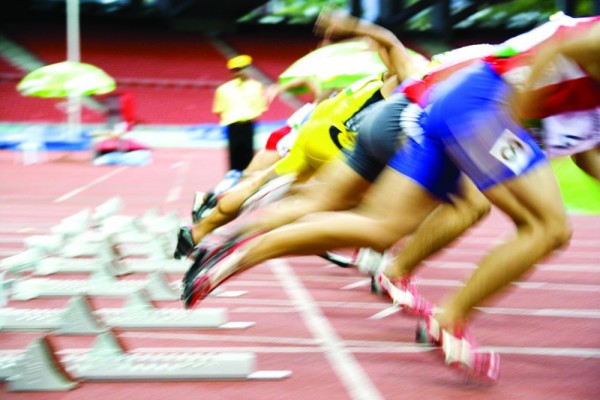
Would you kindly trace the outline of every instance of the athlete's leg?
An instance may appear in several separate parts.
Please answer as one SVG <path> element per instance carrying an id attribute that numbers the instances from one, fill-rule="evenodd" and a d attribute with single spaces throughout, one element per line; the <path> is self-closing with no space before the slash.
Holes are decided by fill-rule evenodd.
<path id="1" fill-rule="evenodd" d="M 225 193 L 219 200 L 216 207 L 209 212 L 207 216 L 197 222 L 192 231 L 192 236 L 194 243 L 198 243 L 202 238 L 215 229 L 233 220 L 237 215 L 244 201 L 249 197 L 273 175 L 272 169 L 268 169 L 261 172 L 254 174 L 243 180 L 234 187 Z"/>
<path id="2" fill-rule="evenodd" d="M 317 172 L 315 177 L 305 184 L 300 186 L 294 194 L 260 209 L 240 222 L 240 230 L 246 232 L 271 230 L 281 226 L 295 221 L 302 217 L 316 212 L 345 210 L 354 206 L 359 202 L 370 183 L 358 174 L 341 160 L 336 159 L 321 167 Z"/>
<path id="3" fill-rule="evenodd" d="M 600 146 L 586 151 L 581 153 L 575 154 L 572 158 L 578 167 L 592 177 L 599 181 L 600 181 Z"/>
<path id="4" fill-rule="evenodd" d="M 507 286 L 511 282 L 518 279 L 531 270 L 534 264 L 557 248 L 567 243 L 571 233 L 555 177 L 548 163 L 542 163 L 526 174 L 505 182 L 483 192 L 492 202 L 512 219 L 516 227 L 516 233 L 513 238 L 493 250 L 479 263 L 478 267 L 465 286 L 441 304 L 443 313 L 437 317 L 441 325 L 461 325 L 470 317 L 475 307 L 480 306 Z"/>
<path id="5" fill-rule="evenodd" d="M 277 151 L 273 150 L 262 149 L 257 151 L 251 161 L 247 168 L 244 170 L 244 174 L 248 174 L 258 172 L 270 167 L 282 158 Z"/>
<path id="6" fill-rule="evenodd" d="M 490 209 L 490 202 L 476 187 L 469 179 L 463 176 L 460 183 L 459 195 L 452 197 L 452 202 L 441 204 L 420 224 L 418 228 L 386 267 L 385 275 L 391 278 L 404 277 L 410 276 L 423 260 L 448 245 L 488 214 Z"/>
<path id="7" fill-rule="evenodd" d="M 241 256 L 234 265 L 230 265 L 216 278 L 217 282 L 224 276 L 247 269 L 266 260 L 284 256 L 317 254 L 338 248 L 369 247 L 383 251 L 401 238 L 413 231 L 419 224 L 440 202 L 412 180 L 388 168 L 368 192 L 362 204 L 357 208 L 350 211 L 316 213 L 247 241 L 239 250 Z"/>

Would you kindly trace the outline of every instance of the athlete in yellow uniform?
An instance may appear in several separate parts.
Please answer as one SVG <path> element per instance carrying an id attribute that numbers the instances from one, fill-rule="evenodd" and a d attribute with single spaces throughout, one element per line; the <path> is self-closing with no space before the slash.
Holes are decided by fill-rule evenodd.
<path id="1" fill-rule="evenodd" d="M 178 244 L 174 257 L 178 258 L 188 254 L 194 244 L 198 243 L 206 234 L 234 219 L 237 215 L 243 203 L 247 199 L 263 185 L 272 179 L 283 176 L 292 176 L 291 181 L 306 182 L 325 163 L 340 155 L 342 150 L 352 150 L 357 132 L 351 128 L 359 124 L 351 124 L 351 119 L 368 106 L 384 98 L 382 91 L 384 87 L 383 76 L 372 76 L 358 81 L 338 93 L 334 96 L 319 103 L 308 120 L 300 128 L 297 139 L 287 155 L 271 167 L 250 176 L 228 191 L 219 199 L 217 206 L 202 219 L 196 223 L 191 231 L 189 227 L 182 227 L 178 236 Z M 185 246 L 186 237 L 192 239 L 193 243 Z"/>

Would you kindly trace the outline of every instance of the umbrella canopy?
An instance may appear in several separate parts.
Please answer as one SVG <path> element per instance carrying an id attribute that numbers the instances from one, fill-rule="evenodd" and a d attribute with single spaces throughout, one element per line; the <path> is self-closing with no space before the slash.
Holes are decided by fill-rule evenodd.
<path id="1" fill-rule="evenodd" d="M 21 80 L 17 86 L 17 90 L 23 95 L 28 96 L 48 98 L 59 98 L 79 96 L 87 96 L 97 94 L 103 94 L 113 91 L 116 87 L 115 81 L 101 69 L 93 65 L 79 62 L 67 61 L 44 66 L 33 71 L 28 74 Z"/>
<path id="2" fill-rule="evenodd" d="M 316 79 L 323 89 L 345 87 L 358 80 L 374 74 L 384 73 L 387 68 L 377 53 L 371 49 L 365 41 L 350 41 L 331 44 L 317 49 L 309 53 L 295 62 L 280 75 L 279 81 L 282 85 L 298 77 Z M 422 66 L 428 61 L 425 57 L 409 49 L 409 54 Z"/>

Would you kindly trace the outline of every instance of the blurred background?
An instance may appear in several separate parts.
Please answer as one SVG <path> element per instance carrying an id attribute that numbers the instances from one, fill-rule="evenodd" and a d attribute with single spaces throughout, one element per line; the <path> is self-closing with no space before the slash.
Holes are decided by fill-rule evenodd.
<path id="1" fill-rule="evenodd" d="M 130 122 L 131 135 L 155 146 L 195 146 L 223 140 L 216 115 L 211 112 L 213 90 L 230 77 L 224 63 L 232 54 L 251 54 L 261 78 L 266 82 L 276 82 L 280 74 L 295 61 L 318 46 L 320 41 L 313 33 L 313 24 L 323 7 L 337 7 L 391 29 L 410 47 L 428 56 L 450 48 L 472 43 L 496 43 L 547 20 L 557 10 L 573 16 L 596 15 L 600 9 L 600 0 L 520 0 L 516 1 L 436 0 L 165 0 L 21 0 L 2 3 L 0 14 L 0 148 L 16 147 L 26 136 L 38 136 L 50 148 L 87 148 L 90 134 L 104 126 L 114 107 Z M 114 96 L 85 96 L 75 118 L 67 100 L 22 96 L 15 87 L 27 73 L 39 67 L 73 58 L 99 67 L 117 81 Z M 282 122 L 303 101 L 290 95 L 276 100 L 262 119 L 261 128 L 265 133 Z M 71 121 L 71 133 L 65 137 L 66 121 Z M 117 106 L 110 103 L 117 97 Z"/>

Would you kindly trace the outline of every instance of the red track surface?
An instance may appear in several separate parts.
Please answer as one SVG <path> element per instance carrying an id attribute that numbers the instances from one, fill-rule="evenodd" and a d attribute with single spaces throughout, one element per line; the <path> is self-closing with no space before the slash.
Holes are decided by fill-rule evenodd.
<path id="1" fill-rule="evenodd" d="M 600 217 L 571 217 L 575 232 L 571 246 L 548 259 L 526 279 L 528 285 L 516 286 L 492 303 L 474 320 L 473 331 L 482 346 L 494 348 L 502 355 L 501 381 L 494 387 L 467 386 L 461 377 L 444 367 L 438 358 L 414 344 L 415 320 L 395 314 L 382 319 L 368 318 L 387 308 L 387 302 L 369 293 L 367 286 L 344 288 L 365 278 L 356 271 L 333 267 L 315 257 L 288 258 L 265 263 L 227 282 L 226 288 L 249 292 L 240 298 L 208 298 L 201 306 L 227 307 L 231 321 L 256 321 L 256 325 L 245 330 L 219 331 L 203 330 L 117 331 L 130 351 L 143 351 L 148 348 L 184 348 L 190 351 L 239 349 L 257 352 L 259 370 L 292 370 L 292 377 L 281 381 L 85 383 L 71 392 L 11 393 L 0 387 L 0 398 L 9 400 L 98 399 L 304 399 L 529 399 L 533 400 L 594 399 L 600 398 L 600 269 L 599 256 Z M 212 187 L 225 171 L 225 154 L 220 150 L 155 150 L 153 163 L 145 167 L 93 167 L 88 161 L 88 153 L 51 154 L 47 163 L 25 166 L 15 162 L 17 153 L 0 152 L 0 247 L 3 257 L 22 250 L 24 237 L 46 233 L 62 219 L 89 207 L 94 207 L 119 194 L 126 205 L 121 214 L 140 216 L 154 206 L 165 212 L 176 211 L 186 219 L 193 191 Z M 497 211 L 454 245 L 427 262 L 419 275 L 421 292 L 436 301 L 462 280 L 489 246 L 506 236 L 511 226 Z M 0 351 L 25 348 L 39 333 L 0 332 Z M 94 338 L 87 336 L 57 336 L 55 342 L 59 349 L 88 348 Z M 30 308 L 57 308 L 66 305 L 66 299 L 37 299 L 24 302 L 11 301 L 8 306 Z M 95 307 L 119 306 L 122 300 L 94 298 Z M 180 307 L 179 302 L 160 302 L 161 306 Z M 182 276 L 171 274 L 173 281 Z"/>

